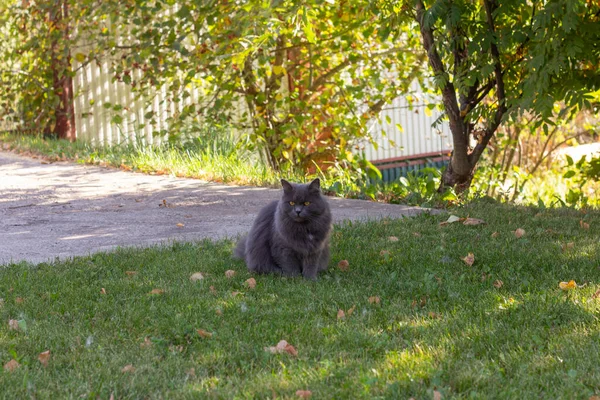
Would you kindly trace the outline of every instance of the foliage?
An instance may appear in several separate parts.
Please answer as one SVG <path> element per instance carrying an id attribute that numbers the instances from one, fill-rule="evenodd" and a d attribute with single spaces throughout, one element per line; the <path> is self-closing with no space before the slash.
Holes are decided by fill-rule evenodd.
<path id="1" fill-rule="evenodd" d="M 270 276 L 257 276 L 254 290 L 243 284 L 250 276 L 241 262 L 230 259 L 233 242 L 174 243 L 164 247 L 126 249 L 37 265 L 13 264 L 0 268 L 0 291 L 3 302 L 0 312 L 0 366 L 15 358 L 21 367 L 0 373 L 0 386 L 9 398 L 145 398 L 293 398 L 297 390 L 311 390 L 315 399 L 433 398 L 435 390 L 445 398 L 563 398 L 597 396 L 600 383 L 600 324 L 597 318 L 600 275 L 597 229 L 600 219 L 598 212 L 583 213 L 569 209 L 545 210 L 481 203 L 453 211 L 455 215 L 485 219 L 486 225 L 468 226 L 458 223 L 440 227 L 447 214 L 336 226 L 332 240 L 332 267 L 315 283 Z M 283 338 L 295 347 L 298 356 L 266 352 Z M 574 280 L 578 286 L 567 292 L 559 289 L 559 282 Z M 27 331 L 10 329 L 8 321 L 18 320 Z M 469 267 L 460 259 L 473 252 L 475 263 Z M 38 359 L 40 353 L 51 351 L 46 367 Z M 336 269 L 339 260 L 348 260 L 348 272 Z M 201 271 L 205 278 L 194 283 L 188 278 Z M 338 320 L 338 309 L 355 311 Z M 516 239 L 512 231 L 524 228 L 525 236 Z M 234 277 L 226 278 L 225 270 L 236 270 Z M 591 226 L 586 230 L 579 225 L 582 218 Z M 165 293 L 149 294 L 153 289 L 162 289 Z"/>
<path id="2" fill-rule="evenodd" d="M 397 26 L 416 21 L 428 56 L 436 88 L 441 93 L 445 111 L 452 133 L 454 150 L 449 167 L 444 174 L 441 186 L 456 186 L 460 190 L 466 189 L 470 184 L 479 159 L 499 126 L 527 111 L 536 117 L 535 123 L 547 131 L 552 124 L 550 120 L 555 102 L 564 100 L 569 109 L 574 111 L 592 107 L 590 93 L 600 88 L 600 74 L 596 66 L 600 64 L 600 6 L 596 2 L 557 0 L 540 3 L 536 2 L 484 0 L 480 2 L 438 0 L 418 1 L 384 2 L 378 11 L 389 25 Z"/>
<path id="3" fill-rule="evenodd" d="M 502 200 L 535 205 L 539 201 L 548 204 L 563 201 L 570 204 L 566 198 L 575 199 L 574 194 L 569 195 L 569 190 L 579 190 L 588 183 L 593 186 L 593 175 L 587 178 L 579 173 L 565 171 L 568 167 L 561 152 L 571 146 L 576 151 L 577 145 L 595 141 L 600 131 L 600 121 L 597 116 L 586 112 L 581 112 L 573 118 L 568 115 L 568 108 L 556 106 L 553 115 L 549 120 L 552 127 L 547 131 L 534 123 L 535 115 L 524 115 L 514 120 L 512 124 L 500 127 L 497 134 L 490 143 L 490 152 L 483 159 L 473 183 L 474 191 Z M 577 174 L 580 179 L 577 183 L 571 178 Z M 592 198 L 588 205 L 596 204 L 596 200 Z"/>
<path id="4" fill-rule="evenodd" d="M 169 135 L 177 135 L 179 124 L 189 118 L 229 125 L 247 134 L 244 139 L 248 147 L 258 150 L 271 168 L 278 170 L 293 168 L 314 173 L 316 166 L 326 169 L 331 161 L 352 161 L 353 155 L 349 150 L 356 140 L 367 136 L 366 124 L 386 102 L 398 95 L 418 75 L 422 54 L 414 51 L 414 40 L 380 40 L 373 16 L 366 12 L 368 2 L 343 3 L 314 1 L 294 2 L 188 2 L 184 5 L 175 5 L 170 1 L 157 0 L 149 3 L 131 3 L 125 6 L 125 11 L 114 17 L 108 35 L 115 37 L 111 49 L 115 78 L 132 87 L 142 97 L 163 89 L 180 111 L 171 119 Z M 200 88 L 201 96 L 197 103 L 188 101 L 194 88 Z M 149 107 L 146 115 L 152 124 L 157 111 Z"/>

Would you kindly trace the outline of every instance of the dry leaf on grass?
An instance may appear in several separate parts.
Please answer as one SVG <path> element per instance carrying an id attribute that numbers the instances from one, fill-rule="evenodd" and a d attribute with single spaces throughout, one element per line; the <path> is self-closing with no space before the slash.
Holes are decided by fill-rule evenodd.
<path id="1" fill-rule="evenodd" d="M 485 224 L 487 223 L 483 220 L 475 218 L 472 218 L 468 217 L 463 221 L 463 225 L 473 226 Z"/>
<path id="2" fill-rule="evenodd" d="M 140 347 L 143 348 L 151 347 L 153 344 L 149 337 L 145 337 L 144 340 L 144 342 L 140 344 Z"/>
<path id="3" fill-rule="evenodd" d="M 386 250 L 381 250 L 380 253 L 380 255 L 386 257 L 384 256 L 388 256 L 390 255 L 390 251 Z"/>
<path id="4" fill-rule="evenodd" d="M 162 289 L 157 288 L 153 289 L 148 293 L 153 295 L 157 294 L 161 294 L 165 293 L 165 290 L 163 289 Z"/>
<path id="5" fill-rule="evenodd" d="M 520 228 L 519 228 L 514 231 L 514 234 L 516 238 L 520 238 L 524 236 L 526 232 L 525 231 L 524 229 Z"/>
<path id="6" fill-rule="evenodd" d="M 503 281 L 499 280 L 496 280 L 493 284 L 493 286 L 497 288 L 501 288 L 503 285 Z"/>
<path id="7" fill-rule="evenodd" d="M 107 294 L 105 288 L 101 288 L 101 291 L 100 291 L 102 295 L 106 295 Z"/>
<path id="8" fill-rule="evenodd" d="M 195 282 L 199 280 L 203 280 L 204 279 L 204 275 L 200 272 L 196 272 L 190 276 L 190 280 L 193 282 Z"/>
<path id="9" fill-rule="evenodd" d="M 346 315 L 348 316 L 352 315 L 356 308 L 356 307 L 354 304 L 351 308 L 346 311 Z"/>
<path id="10" fill-rule="evenodd" d="M 573 249 L 574 247 L 574 242 L 569 242 L 564 244 L 563 245 L 562 243 L 561 248 L 563 252 L 569 250 Z"/>
<path id="11" fill-rule="evenodd" d="M 582 220 L 580 220 L 580 226 L 583 230 L 584 229 L 588 230 L 590 227 L 589 223 L 587 223 Z"/>
<path id="12" fill-rule="evenodd" d="M 38 355 L 38 359 L 41 364 L 45 367 L 47 366 L 50 358 L 50 350 L 43 352 Z"/>
<path id="13" fill-rule="evenodd" d="M 228 270 L 226 272 L 225 270 L 225 275 L 227 278 L 231 278 L 237 273 L 233 270 Z"/>
<path id="14" fill-rule="evenodd" d="M 197 333 L 203 338 L 208 338 L 212 337 L 212 333 L 206 331 L 202 329 L 197 329 Z"/>
<path id="15" fill-rule="evenodd" d="M 123 373 L 135 372 L 136 368 L 131 364 L 129 364 L 125 366 L 121 369 L 122 374 Z"/>
<path id="16" fill-rule="evenodd" d="M 497 232 L 493 232 L 491 235 L 492 238 L 497 238 L 499 235 L 499 233 Z"/>
<path id="17" fill-rule="evenodd" d="M 413 232 L 413 236 L 417 237 L 421 237 L 422 235 L 421 233 L 417 232 Z"/>
<path id="18" fill-rule="evenodd" d="M 369 303 L 372 304 L 379 304 L 380 302 L 380 298 L 377 296 L 372 296 L 368 298 Z"/>
<path id="19" fill-rule="evenodd" d="M 19 325 L 17 320 L 12 319 L 8 321 L 9 329 L 14 330 L 20 330 Z"/>
<path id="20" fill-rule="evenodd" d="M 15 303 L 18 304 L 22 304 L 24 301 L 25 300 L 21 297 L 16 297 L 15 299 Z"/>
<path id="21" fill-rule="evenodd" d="M 5 371 L 11 372 L 20 367 L 20 364 L 15 360 L 13 359 L 5 363 L 3 367 Z"/>
<path id="22" fill-rule="evenodd" d="M 337 314 L 337 318 L 338 320 L 341 319 L 345 318 L 345 312 L 341 309 L 339 309 Z"/>
<path id="23" fill-rule="evenodd" d="M 211 285 L 209 288 L 210 292 L 213 294 L 217 294 L 217 292 L 214 286 Z"/>
<path id="24" fill-rule="evenodd" d="M 249 279 L 245 281 L 245 283 L 250 289 L 254 289 L 256 287 L 257 283 L 255 279 L 253 278 L 249 278 Z"/>
<path id="25" fill-rule="evenodd" d="M 560 282 L 559 284 L 559 288 L 562 290 L 571 290 L 576 288 L 577 286 L 576 282 L 573 280 L 568 281 L 570 282 Z"/>
<path id="26" fill-rule="evenodd" d="M 346 260 L 341 260 L 338 264 L 338 268 L 342 271 L 348 271 L 349 269 L 349 262 Z"/>
<path id="27" fill-rule="evenodd" d="M 239 296 L 237 295 L 241 295 L 241 292 L 237 291 L 233 291 L 232 293 L 231 291 L 231 296 L 234 297 Z"/>
<path id="28" fill-rule="evenodd" d="M 461 218 L 457 216 L 451 215 L 450 216 L 447 221 L 442 221 L 444 222 L 439 223 L 439 226 L 445 226 L 452 223 L 456 222 L 461 221 Z"/>
<path id="29" fill-rule="evenodd" d="M 388 241 L 393 242 L 397 242 L 400 240 L 395 236 L 389 236 L 388 239 Z"/>
<path id="30" fill-rule="evenodd" d="M 599 289 L 592 295 L 592 299 L 596 299 L 600 298 L 600 289 Z"/>
<path id="31" fill-rule="evenodd" d="M 293 356 L 297 356 L 297 350 L 290 344 L 285 340 L 281 340 L 276 346 L 266 347 L 263 349 L 266 351 L 274 354 L 287 353 Z"/>
<path id="32" fill-rule="evenodd" d="M 125 274 L 129 276 L 130 277 L 135 276 L 137 273 L 137 271 L 125 271 Z"/>
<path id="33" fill-rule="evenodd" d="M 297 390 L 296 392 L 296 396 L 297 396 L 300 398 L 306 399 L 311 397 L 312 396 L 312 392 L 308 390 Z"/>
<path id="34" fill-rule="evenodd" d="M 468 266 L 472 266 L 475 260 L 474 254 L 472 253 L 468 253 L 467 257 L 461 258 Z"/>

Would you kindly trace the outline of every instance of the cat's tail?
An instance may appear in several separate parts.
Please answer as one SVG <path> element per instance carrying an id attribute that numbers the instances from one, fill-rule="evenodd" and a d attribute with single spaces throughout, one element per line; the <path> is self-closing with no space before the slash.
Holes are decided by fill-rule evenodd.
<path id="1" fill-rule="evenodd" d="M 234 250 L 234 257 L 241 259 L 245 259 L 245 254 L 246 242 L 247 236 L 242 236 L 244 237 L 241 237 L 237 244 L 235 249 Z"/>

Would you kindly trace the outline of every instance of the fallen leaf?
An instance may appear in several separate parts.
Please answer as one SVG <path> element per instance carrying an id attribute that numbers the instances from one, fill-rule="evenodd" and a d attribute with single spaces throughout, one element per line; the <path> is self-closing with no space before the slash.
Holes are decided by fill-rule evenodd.
<path id="1" fill-rule="evenodd" d="M 9 327 L 9 329 L 14 330 L 20 330 L 18 321 L 13 319 L 10 319 L 8 323 Z"/>
<path id="2" fill-rule="evenodd" d="M 463 222 L 464 225 L 474 226 L 479 225 L 485 224 L 487 223 L 483 220 L 474 218 L 467 217 Z"/>
<path id="3" fill-rule="evenodd" d="M 441 392 L 440 392 L 436 390 L 434 390 L 433 393 L 433 400 L 441 400 L 442 398 Z"/>
<path id="4" fill-rule="evenodd" d="M 380 253 L 381 256 L 388 256 L 390 255 L 390 251 L 386 250 L 381 250 Z"/>
<path id="5" fill-rule="evenodd" d="M 431 310 L 428 314 L 428 316 L 432 319 L 437 319 L 441 317 L 441 315 L 432 311 Z"/>
<path id="6" fill-rule="evenodd" d="M 352 314 L 354 311 L 356 307 L 354 304 L 351 308 L 346 311 L 346 315 L 348 316 L 352 315 Z"/>
<path id="7" fill-rule="evenodd" d="M 341 309 L 339 309 L 337 314 L 337 318 L 338 320 L 341 319 L 345 318 L 345 312 Z"/>
<path id="8" fill-rule="evenodd" d="M 253 278 L 249 278 L 249 279 L 245 281 L 245 282 L 250 289 L 254 289 L 256 287 L 257 283 L 255 279 Z"/>
<path id="9" fill-rule="evenodd" d="M 499 233 L 497 232 L 493 232 L 491 235 L 492 238 L 497 238 L 499 235 Z"/>
<path id="10" fill-rule="evenodd" d="M 438 225 L 441 226 L 445 226 L 452 223 L 461 221 L 461 218 L 457 216 L 451 215 L 450 216 L 447 221 L 442 222 Z"/>
<path id="11" fill-rule="evenodd" d="M 468 266 L 472 266 L 475 260 L 474 254 L 472 253 L 468 253 L 467 257 L 461 258 Z"/>
<path id="12" fill-rule="evenodd" d="M 417 232 L 413 232 L 413 235 L 416 237 L 421 237 L 422 235 L 421 233 Z"/>
<path id="13" fill-rule="evenodd" d="M 145 337 L 144 340 L 144 342 L 140 344 L 140 347 L 143 348 L 151 347 L 153 344 L 149 337 Z"/>
<path id="14" fill-rule="evenodd" d="M 582 220 L 580 220 L 580 226 L 583 230 L 584 229 L 588 230 L 590 227 L 589 223 L 587 223 Z"/>
<path id="15" fill-rule="evenodd" d="M 503 285 L 503 281 L 499 280 L 495 280 L 497 281 L 494 281 L 493 286 L 497 288 L 501 288 Z"/>
<path id="16" fill-rule="evenodd" d="M 574 242 L 569 242 L 567 243 L 562 245 L 561 247 L 563 252 L 567 250 L 570 250 L 574 248 Z"/>
<path id="17" fill-rule="evenodd" d="M 297 352 L 295 348 L 285 340 L 281 340 L 276 346 L 266 347 L 265 346 L 264 350 L 274 354 L 285 353 L 287 353 L 293 356 L 297 356 Z"/>
<path id="18" fill-rule="evenodd" d="M 233 270 L 229 270 L 225 271 L 225 276 L 228 278 L 232 278 L 235 274 L 236 272 Z"/>
<path id="19" fill-rule="evenodd" d="M 231 291 L 231 296 L 234 297 L 235 297 L 241 294 L 241 292 L 237 291 L 233 291 L 232 293 Z"/>
<path id="20" fill-rule="evenodd" d="M 348 271 L 349 269 L 349 262 L 346 260 L 341 260 L 338 264 L 338 268 L 342 271 Z"/>
<path id="21" fill-rule="evenodd" d="M 121 369 L 122 374 L 123 373 L 127 373 L 131 372 L 131 373 L 135 372 L 136 368 L 132 366 L 134 365 L 129 364 L 125 366 Z"/>
<path id="22" fill-rule="evenodd" d="M 309 398 L 312 396 L 312 392 L 308 390 L 297 390 L 296 392 L 296 396 L 297 396 L 304 399 Z"/>
<path id="23" fill-rule="evenodd" d="M 20 364 L 14 359 L 11 360 L 4 364 L 4 370 L 11 372 L 20 367 Z"/>
<path id="24" fill-rule="evenodd" d="M 101 294 L 106 295 L 107 294 L 105 288 L 101 288 Z"/>
<path id="25" fill-rule="evenodd" d="M 125 274 L 129 276 L 130 277 L 135 276 L 137 273 L 137 271 L 125 271 Z"/>
<path id="26" fill-rule="evenodd" d="M 519 228 L 513 232 L 516 238 L 520 238 L 524 236 L 525 234 L 525 230 L 521 228 Z"/>
<path id="27" fill-rule="evenodd" d="M 368 298 L 369 303 L 372 304 L 379 304 L 380 302 L 380 298 L 377 296 L 372 296 Z"/>
<path id="28" fill-rule="evenodd" d="M 577 287 L 576 282 L 573 280 L 568 281 L 570 282 L 560 282 L 559 284 L 559 288 L 563 290 L 569 290 L 573 289 Z"/>
<path id="29" fill-rule="evenodd" d="M 185 225 L 182 223 L 177 223 L 176 226 L 180 228 L 184 227 Z"/>
<path id="30" fill-rule="evenodd" d="M 50 351 L 48 350 L 39 354 L 38 357 L 39 362 L 45 367 L 47 366 L 50 358 Z"/>
<path id="31" fill-rule="evenodd" d="M 389 236 L 388 239 L 388 241 L 392 242 L 396 242 L 400 240 L 395 236 Z"/>
<path id="32" fill-rule="evenodd" d="M 592 296 L 593 299 L 597 299 L 600 298 L 600 289 L 598 289 Z"/>
<path id="33" fill-rule="evenodd" d="M 199 280 L 203 280 L 204 279 L 204 275 L 200 272 L 196 272 L 190 276 L 190 280 L 193 282 L 195 282 Z"/>
<path id="34" fill-rule="evenodd" d="M 16 297 L 15 299 L 15 303 L 18 304 L 22 304 L 24 301 L 25 300 L 21 297 Z"/>
<path id="35" fill-rule="evenodd" d="M 165 290 L 163 289 L 156 288 L 152 290 L 148 293 L 151 294 L 161 294 L 165 293 Z"/>
<path id="36" fill-rule="evenodd" d="M 212 337 L 212 333 L 206 331 L 202 329 L 197 329 L 197 333 L 203 338 L 208 338 Z"/>
<path id="37" fill-rule="evenodd" d="M 217 292 L 214 286 L 211 285 L 209 288 L 210 292 L 213 294 L 217 294 Z"/>

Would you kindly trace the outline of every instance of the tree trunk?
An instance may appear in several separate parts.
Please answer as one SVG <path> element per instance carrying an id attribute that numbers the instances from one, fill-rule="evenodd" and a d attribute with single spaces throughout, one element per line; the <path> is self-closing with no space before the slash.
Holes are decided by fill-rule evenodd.
<path id="1" fill-rule="evenodd" d="M 53 10 L 51 10 L 50 20 L 53 26 L 62 31 L 62 47 L 55 39 L 52 43 L 51 48 L 51 65 L 53 80 L 53 85 L 54 93 L 59 97 L 59 102 L 55 109 L 55 125 L 52 133 L 57 138 L 75 141 L 76 137 L 73 86 L 70 49 L 68 48 L 69 38 L 68 0 L 58 1 Z"/>

